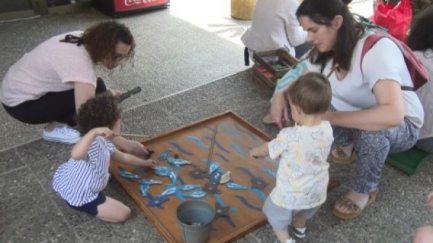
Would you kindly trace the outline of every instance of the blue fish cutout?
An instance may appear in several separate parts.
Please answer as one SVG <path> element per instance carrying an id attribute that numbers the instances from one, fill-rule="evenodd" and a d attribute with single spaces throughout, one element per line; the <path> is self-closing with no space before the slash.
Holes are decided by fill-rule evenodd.
<path id="1" fill-rule="evenodd" d="M 232 182 L 227 182 L 226 185 L 226 187 L 232 190 L 247 190 L 248 188 L 248 187 L 243 185 Z"/>
<path id="2" fill-rule="evenodd" d="M 178 188 L 183 191 L 187 191 L 196 189 L 201 188 L 201 185 L 197 184 L 186 184 L 188 185 L 183 185 Z"/>
<path id="3" fill-rule="evenodd" d="M 169 176 L 172 170 L 170 167 L 164 166 L 156 166 L 154 170 L 154 173 L 159 176 Z"/>
<path id="4" fill-rule="evenodd" d="M 168 157 L 167 162 L 171 165 L 179 168 L 183 165 L 189 165 L 193 163 L 189 161 L 184 159 L 177 159 L 173 157 Z"/>
<path id="5" fill-rule="evenodd" d="M 141 196 L 146 197 L 147 197 L 150 187 L 149 185 L 144 184 L 140 184 L 139 187 L 140 192 Z"/>
<path id="6" fill-rule="evenodd" d="M 263 191 L 260 190 L 255 188 L 250 188 L 250 190 L 254 193 L 259 196 L 262 201 L 265 202 L 266 198 L 266 196 L 263 192 Z"/>
<path id="7" fill-rule="evenodd" d="M 181 194 L 185 197 L 190 198 L 199 199 L 203 198 L 208 194 L 204 191 L 200 190 L 199 191 L 195 191 L 187 193 L 185 193 Z"/>
<path id="8" fill-rule="evenodd" d="M 175 186 L 168 186 L 168 188 L 161 193 L 156 196 L 157 198 L 166 197 L 170 196 L 176 193 L 177 189 Z"/>
<path id="9" fill-rule="evenodd" d="M 209 170 L 207 173 L 209 175 L 210 175 L 214 172 L 220 168 L 219 163 L 214 161 L 210 161 Z M 208 162 L 208 160 L 206 159 L 202 159 L 201 162 L 207 164 Z"/>
<path id="10" fill-rule="evenodd" d="M 162 184 L 162 181 L 155 180 L 153 179 L 142 179 L 138 182 L 143 185 L 149 185 Z"/>
<path id="11" fill-rule="evenodd" d="M 141 178 L 137 175 L 128 171 L 124 170 L 123 168 L 119 168 L 118 175 L 123 178 L 128 179 L 138 179 Z"/>
<path id="12" fill-rule="evenodd" d="M 172 181 L 172 184 L 175 185 L 176 185 L 178 180 L 178 176 L 176 172 L 172 171 L 171 171 L 169 175 L 169 177 Z"/>

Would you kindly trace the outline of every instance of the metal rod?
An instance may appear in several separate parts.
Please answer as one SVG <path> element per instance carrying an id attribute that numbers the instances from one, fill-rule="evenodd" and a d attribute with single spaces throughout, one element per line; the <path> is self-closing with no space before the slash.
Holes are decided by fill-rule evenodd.
<path id="1" fill-rule="evenodd" d="M 213 150 L 216 138 L 218 128 L 219 124 L 217 123 L 214 130 L 209 151 L 208 158 L 206 166 L 205 173 L 208 173 L 211 161 L 213 154 Z"/>
<path id="2" fill-rule="evenodd" d="M 153 136 L 148 135 L 132 134 L 120 133 L 118 134 L 113 134 L 116 136 L 132 137 L 148 138 L 150 138 Z"/>

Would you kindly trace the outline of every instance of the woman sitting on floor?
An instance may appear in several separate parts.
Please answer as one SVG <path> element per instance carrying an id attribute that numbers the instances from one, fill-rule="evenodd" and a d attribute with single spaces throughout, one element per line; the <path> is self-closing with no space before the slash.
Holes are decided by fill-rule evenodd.
<path id="1" fill-rule="evenodd" d="M 375 200 L 383 167 L 388 154 L 408 150 L 417 142 L 424 118 L 424 112 L 421 104 L 415 92 L 402 90 L 401 86 L 413 86 L 402 52 L 394 42 L 387 38 L 380 39 L 365 55 L 361 64 L 361 52 L 366 38 L 371 34 L 360 23 L 356 22 L 347 5 L 351 0 L 304 0 L 301 4 L 296 13 L 301 25 L 308 33 L 309 40 L 315 47 L 309 54 L 309 59 L 298 64 L 296 68 L 285 75 L 277 86 L 272 100 L 271 113 L 273 120 L 281 127 L 282 121 L 288 119 L 288 108 L 282 94 L 292 80 L 296 80 L 298 76 L 310 72 L 319 72 L 330 75 L 329 79 L 331 84 L 333 94 L 331 111 L 324 114 L 324 119 L 329 121 L 334 129 L 336 148 L 332 154 L 333 160 L 348 162 L 356 160 L 357 172 L 354 183 L 351 190 L 335 204 L 333 214 L 344 219 L 351 219 L 359 216 L 364 209 Z"/>

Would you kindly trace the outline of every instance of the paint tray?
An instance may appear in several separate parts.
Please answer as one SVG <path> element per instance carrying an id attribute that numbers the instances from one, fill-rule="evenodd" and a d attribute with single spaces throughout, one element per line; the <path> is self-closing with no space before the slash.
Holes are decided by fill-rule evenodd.
<path id="1" fill-rule="evenodd" d="M 271 74 L 277 78 L 281 78 L 300 61 L 288 53 L 285 49 L 278 49 L 276 50 L 261 52 L 254 53 L 254 59 L 260 66 L 264 66 Z"/>

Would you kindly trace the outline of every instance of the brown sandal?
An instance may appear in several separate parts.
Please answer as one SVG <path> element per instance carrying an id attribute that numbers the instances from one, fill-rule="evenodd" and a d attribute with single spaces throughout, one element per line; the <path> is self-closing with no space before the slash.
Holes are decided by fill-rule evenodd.
<path id="1" fill-rule="evenodd" d="M 375 191 L 369 194 L 369 198 L 366 204 L 362 210 L 357 204 L 356 204 L 352 201 L 346 197 L 343 197 L 339 199 L 336 203 L 346 207 L 350 210 L 350 213 L 343 213 L 339 211 L 334 208 L 332 213 L 337 217 L 339 218 L 348 220 L 353 219 L 359 216 L 365 208 L 375 202 L 377 195 L 378 190 L 375 190 Z"/>
<path id="2" fill-rule="evenodd" d="M 331 177 L 330 176 L 328 184 L 327 189 L 328 192 L 335 188 L 336 187 L 340 185 L 339 180 L 338 182 L 335 178 Z"/>
<path id="3" fill-rule="evenodd" d="M 341 147 L 338 147 L 331 151 L 331 161 L 337 164 L 349 164 L 353 162 L 356 158 L 356 153 L 353 149 L 350 156 L 347 155 Z M 337 153 L 337 156 L 334 156 L 333 150 L 334 151 Z"/>

